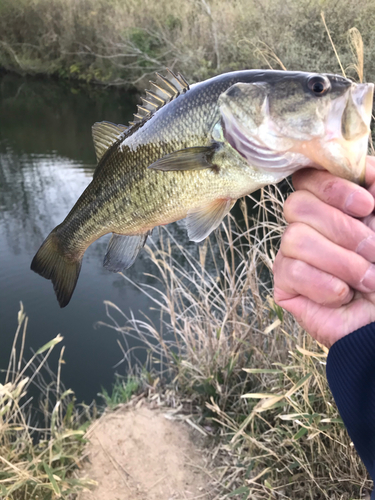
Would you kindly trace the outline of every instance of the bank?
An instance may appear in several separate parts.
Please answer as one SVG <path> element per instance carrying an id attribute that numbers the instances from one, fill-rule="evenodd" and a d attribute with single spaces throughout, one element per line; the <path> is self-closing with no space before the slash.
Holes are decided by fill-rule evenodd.
<path id="1" fill-rule="evenodd" d="M 127 335 L 136 334 L 141 338 L 149 351 L 150 364 L 139 368 L 136 379 L 118 379 L 113 392 L 105 394 L 106 410 L 102 400 L 89 406 L 76 404 L 73 392 L 63 388 L 64 355 L 63 340 L 59 336 L 38 351 L 26 371 L 18 353 L 26 320 L 25 311 L 19 313 L 18 340 L 13 351 L 7 383 L 1 387 L 0 482 L 1 493 L 6 499 L 68 498 L 90 487 L 95 495 L 95 480 L 82 472 L 88 457 L 93 464 L 95 455 L 87 456 L 87 446 L 104 411 L 116 426 L 118 412 L 133 411 L 138 403 L 157 406 L 157 411 L 186 422 L 184 426 L 194 428 L 199 439 L 204 436 L 206 486 L 213 498 L 266 499 L 280 497 L 295 500 L 308 497 L 340 500 L 357 498 L 371 487 L 366 471 L 353 448 L 338 413 L 328 387 L 325 374 L 327 350 L 316 344 L 290 316 L 273 303 L 272 284 L 265 270 L 270 268 L 275 251 L 274 242 L 283 230 L 277 187 L 263 191 L 258 219 L 251 222 L 233 253 L 231 243 L 240 228 L 233 219 L 226 219 L 226 229 L 211 236 L 195 255 L 174 241 L 173 246 L 166 228 L 158 250 L 147 247 L 149 257 L 154 263 L 162 286 L 154 301 L 164 319 L 162 330 L 147 322 L 129 321 L 125 326 L 113 325 L 125 341 Z M 59 349 L 60 355 L 54 383 L 49 384 L 49 397 L 41 400 L 44 419 L 39 419 L 40 433 L 27 415 L 36 410 L 28 399 L 28 389 L 33 378 L 41 376 L 52 349 Z M 126 448 L 126 430 L 117 426 L 118 445 Z M 122 460 L 107 457 L 119 477 Z M 143 424 L 152 433 L 152 419 L 145 416 Z M 207 272 L 213 259 L 218 264 L 217 273 Z M 246 203 L 242 203 L 244 220 L 249 220 Z M 121 393 L 131 398 L 127 406 L 121 399 Z"/>

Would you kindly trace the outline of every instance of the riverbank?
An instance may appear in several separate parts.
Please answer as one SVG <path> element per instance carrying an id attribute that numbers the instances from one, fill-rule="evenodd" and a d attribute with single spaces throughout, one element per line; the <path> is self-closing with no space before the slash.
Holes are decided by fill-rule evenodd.
<path id="1" fill-rule="evenodd" d="M 3 0 L 0 6 L 0 68 L 24 74 L 52 75 L 59 78 L 77 79 L 102 84 L 135 86 L 141 89 L 154 72 L 169 67 L 181 72 L 192 83 L 226 71 L 252 68 L 285 67 L 290 70 L 341 72 L 340 66 L 332 56 L 331 44 L 321 18 L 321 11 L 324 10 L 326 21 L 344 68 L 352 64 L 352 48 L 348 42 L 348 31 L 355 26 L 360 31 L 364 44 L 364 55 L 367 81 L 375 81 L 375 0 L 351 0 L 346 2 L 311 0 L 278 0 L 263 2 L 257 0 L 215 1 L 200 0 L 177 4 L 172 0 L 153 2 L 149 0 L 25 0 L 18 2 Z M 349 76 L 355 74 L 355 69 L 348 68 Z"/>
<path id="2" fill-rule="evenodd" d="M 325 374 L 327 350 L 316 344 L 293 319 L 273 302 L 270 272 L 278 241 L 284 227 L 282 216 L 283 196 L 275 186 L 263 191 L 259 201 L 257 220 L 250 221 L 246 203 L 242 202 L 236 218 L 228 217 L 223 228 L 200 246 L 181 246 L 165 228 L 160 230 L 160 239 L 157 245 L 146 247 L 160 287 L 154 290 L 123 275 L 133 286 L 151 295 L 162 320 L 158 329 L 150 321 L 126 317 L 116 305 L 106 302 L 108 325 L 122 337 L 122 349 L 125 356 L 127 341 L 132 336 L 140 337 L 148 352 L 149 363 L 138 370 L 138 379 L 118 380 L 112 394 L 105 394 L 107 407 L 118 408 L 135 390 L 143 394 L 144 401 L 155 402 L 165 411 L 186 419 L 206 438 L 207 468 L 212 467 L 209 486 L 215 500 L 223 500 L 228 498 L 266 500 L 277 498 L 296 500 L 307 498 L 330 500 L 348 500 L 361 497 L 372 486 L 365 469 L 352 446 L 329 390 Z M 63 348 L 60 353 L 56 376 L 49 384 L 40 383 L 44 356 L 48 357 L 51 349 L 61 346 L 60 337 L 38 351 L 39 362 L 28 363 L 44 392 L 42 404 L 44 418 L 38 420 L 44 434 L 39 444 L 35 437 L 35 430 L 28 417 L 33 408 L 27 405 L 30 380 L 14 351 L 10 373 L 15 373 L 21 365 L 21 373 L 2 388 L 1 399 L 0 455 L 3 465 L 0 474 L 0 491 L 7 499 L 64 498 L 87 487 L 95 488 L 91 476 L 79 474 L 86 452 L 87 428 L 98 415 L 96 406 L 77 406 L 72 393 L 63 389 Z M 22 329 L 26 319 L 20 312 L 19 345 L 22 349 Z M 91 465 L 95 467 L 95 457 L 90 456 Z M 116 423 L 108 409 L 109 420 Z M 117 428 L 118 436 L 123 434 L 121 428 Z"/>
<path id="3" fill-rule="evenodd" d="M 207 468 L 205 456 L 209 455 L 204 446 L 203 437 L 198 430 L 189 426 L 189 416 L 179 413 L 178 409 L 163 406 L 157 395 L 153 399 L 142 396 L 133 398 L 129 403 L 120 405 L 116 410 L 105 414 L 91 426 L 88 432 L 90 443 L 85 450 L 87 457 L 79 474 L 80 478 L 86 477 L 95 480 L 97 485 L 94 489 L 80 493 L 76 500 L 158 500 L 162 499 L 185 500 L 208 500 L 212 497 L 212 470 Z"/>

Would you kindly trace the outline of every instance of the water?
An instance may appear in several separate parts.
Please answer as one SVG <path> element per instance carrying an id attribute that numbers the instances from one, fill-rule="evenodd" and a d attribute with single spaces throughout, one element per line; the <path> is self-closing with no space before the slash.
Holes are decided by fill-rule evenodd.
<path id="1" fill-rule="evenodd" d="M 51 81 L 26 80 L 8 75 L 0 78 L 0 368 L 6 368 L 17 322 L 17 314 L 21 300 L 29 317 L 26 351 L 30 355 L 30 348 L 37 349 L 59 333 L 64 336 L 65 351 L 62 378 L 66 386 L 74 390 L 79 401 L 91 402 L 103 386 L 110 389 L 114 374 L 114 365 L 122 359 L 115 332 L 105 328 L 94 328 L 95 323 L 106 318 L 103 300 L 111 300 L 128 313 L 131 308 L 137 315 L 140 310 L 149 314 L 150 303 L 146 297 L 128 284 L 120 275 L 109 273 L 102 267 L 108 236 L 92 244 L 85 255 L 79 281 L 71 302 L 64 310 L 59 308 L 51 283 L 30 270 L 30 263 L 34 254 L 51 229 L 61 222 L 91 179 L 96 163 L 90 128 L 94 122 L 106 120 L 118 123 L 127 123 L 135 109 L 136 96 L 119 90 L 80 88 Z M 143 272 L 150 272 L 150 264 L 142 255 L 128 273 L 132 279 L 145 281 Z M 141 348 L 137 352 L 141 360 L 146 357 Z M 51 367 L 56 368 L 56 360 L 52 360 Z"/>

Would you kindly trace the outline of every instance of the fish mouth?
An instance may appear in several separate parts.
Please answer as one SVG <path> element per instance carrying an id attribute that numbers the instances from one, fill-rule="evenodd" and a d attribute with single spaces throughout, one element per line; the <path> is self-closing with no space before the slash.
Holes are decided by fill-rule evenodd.
<path id="1" fill-rule="evenodd" d="M 259 126 L 247 131 L 245 126 L 232 111 L 229 105 L 222 101 L 220 106 L 223 134 L 227 142 L 244 158 L 251 167 L 267 173 L 273 173 L 276 181 L 303 167 L 309 166 L 326 169 L 332 174 L 360 184 L 364 184 L 365 169 L 371 118 L 374 87 L 373 83 L 359 84 L 353 83 L 345 94 L 332 101 L 330 110 L 325 121 L 325 134 L 305 140 L 285 136 L 269 115 L 265 111 L 264 122 Z M 259 134 L 263 138 L 266 127 L 266 135 L 270 140 L 268 144 L 279 145 L 280 149 L 271 149 L 260 139 Z"/>
<path id="2" fill-rule="evenodd" d="M 364 185 L 369 135 L 371 131 L 370 126 L 372 114 L 372 108 L 374 88 L 374 83 L 358 84 L 353 83 L 348 92 L 346 102 L 342 107 L 341 123 L 337 123 L 336 133 L 327 129 L 327 140 L 322 145 L 328 156 L 332 160 L 328 160 L 329 164 L 324 165 L 332 174 L 347 178 L 348 180 Z M 331 141 L 328 139 L 331 133 Z"/>
<path id="3" fill-rule="evenodd" d="M 371 84 L 353 84 L 352 88 L 350 89 L 346 105 L 342 115 L 341 130 L 343 136 L 345 140 L 350 141 L 366 136 L 370 133 L 370 127 L 374 86 L 371 82 Z"/>
<path id="4" fill-rule="evenodd" d="M 372 114 L 373 99 L 374 91 L 374 83 L 367 83 L 365 84 L 357 84 L 352 92 L 352 97 L 355 104 L 364 122 L 368 128 L 368 132 L 370 132 L 370 126 Z"/>
<path id="5" fill-rule="evenodd" d="M 374 83 L 369 83 L 365 84 L 357 84 L 351 92 L 351 98 L 358 114 L 352 113 L 352 124 L 349 128 L 349 136 L 347 139 L 349 143 L 353 142 L 352 146 L 351 159 L 354 165 L 354 181 L 365 186 L 366 160 L 368 149 L 368 141 L 371 131 L 370 127 L 372 115 L 372 111 L 374 88 Z M 350 98 L 347 106 L 349 106 Z"/>

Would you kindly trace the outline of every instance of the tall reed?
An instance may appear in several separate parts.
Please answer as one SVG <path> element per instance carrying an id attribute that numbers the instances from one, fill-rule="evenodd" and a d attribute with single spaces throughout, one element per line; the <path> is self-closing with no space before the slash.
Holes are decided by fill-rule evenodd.
<path id="1" fill-rule="evenodd" d="M 325 376 L 326 349 L 318 345 L 301 329 L 292 316 L 280 309 L 272 299 L 272 266 L 280 236 L 285 226 L 282 213 L 283 195 L 276 186 L 262 191 L 251 220 L 247 200 L 240 201 L 241 216 L 229 216 L 221 228 L 197 249 L 182 246 L 166 228 L 161 229 L 159 241 L 147 248 L 159 286 L 134 283 L 124 274 L 125 279 L 149 296 L 160 313 L 160 325 L 155 325 L 146 317 L 142 319 L 126 315 L 114 304 L 106 302 L 108 316 L 113 320 L 108 324 L 123 336 L 125 353 L 128 336 L 140 337 L 150 351 L 150 363 L 168 373 L 177 394 L 190 400 L 191 408 L 196 409 L 196 421 L 205 428 L 215 423 L 221 437 L 216 453 L 216 499 L 233 497 L 247 499 L 340 499 L 359 498 L 362 489 L 370 486 L 365 469 L 354 451 L 330 393 Z"/>
<path id="2" fill-rule="evenodd" d="M 36 351 L 27 361 L 24 357 L 24 348 L 28 319 L 21 304 L 18 316 L 18 326 L 15 336 L 8 367 L 6 371 L 4 384 L 0 384 L 0 498 L 8 500 L 47 500 L 66 497 L 94 484 L 91 480 L 76 479 L 73 472 L 80 460 L 85 442 L 84 435 L 89 421 L 86 407 L 86 423 L 81 425 L 83 411 L 77 412 L 72 391 L 65 389 L 61 381 L 61 366 L 63 362 L 64 347 L 60 352 L 56 376 L 47 364 L 52 351 L 63 340 L 60 335 Z M 40 408 L 36 407 L 32 393 L 41 395 Z M 37 391 L 33 391 L 33 386 L 37 386 Z"/>

